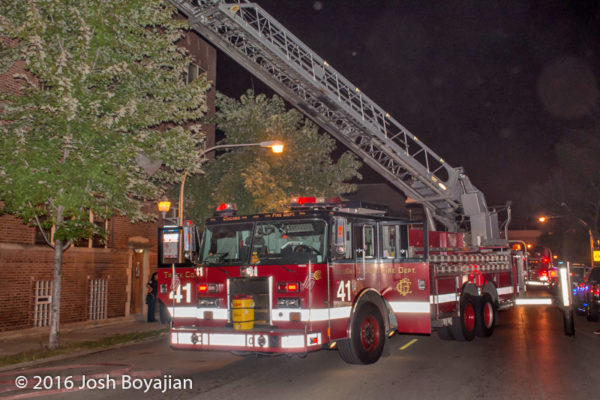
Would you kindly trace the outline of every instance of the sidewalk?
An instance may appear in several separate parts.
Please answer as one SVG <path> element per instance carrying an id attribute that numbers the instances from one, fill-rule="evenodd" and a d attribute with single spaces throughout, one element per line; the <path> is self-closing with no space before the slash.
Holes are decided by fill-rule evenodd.
<path id="1" fill-rule="evenodd" d="M 59 342 L 60 347 L 71 346 L 92 341 L 97 341 L 121 335 L 140 333 L 150 333 L 163 334 L 167 331 L 169 326 L 158 322 L 150 323 L 142 320 L 142 316 L 131 316 L 95 321 L 89 321 L 60 325 Z M 0 358 L 28 352 L 42 351 L 47 348 L 49 339 L 49 327 L 32 328 L 14 331 L 0 332 Z M 94 351 L 107 347 L 95 347 Z M 63 353 L 61 357 L 67 357 Z"/>

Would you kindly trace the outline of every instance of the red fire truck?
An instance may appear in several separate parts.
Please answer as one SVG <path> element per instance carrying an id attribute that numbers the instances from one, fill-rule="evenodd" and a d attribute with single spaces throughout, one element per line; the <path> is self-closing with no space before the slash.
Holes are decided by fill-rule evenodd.
<path id="1" fill-rule="evenodd" d="M 468 341 L 477 336 L 491 336 L 496 323 L 496 309 L 511 304 L 516 288 L 516 276 L 508 251 L 474 251 L 465 246 L 462 233 L 428 232 L 426 221 L 412 221 L 386 216 L 384 207 L 358 202 L 310 198 L 298 198 L 289 212 L 239 216 L 231 205 L 225 206 L 207 221 L 202 240 L 197 248 L 197 262 L 175 267 L 178 283 L 172 292 L 173 271 L 172 262 L 177 256 L 178 228 L 166 227 L 161 229 L 161 240 L 171 251 L 161 246 L 161 267 L 159 271 L 159 296 L 172 315 L 171 344 L 174 348 L 274 353 L 304 353 L 325 348 L 337 348 L 342 358 L 349 363 L 373 363 L 380 357 L 386 338 L 396 332 L 428 334 L 437 328 L 441 336 Z"/>
<path id="2" fill-rule="evenodd" d="M 238 216 L 230 205 L 219 206 L 219 214 L 206 222 L 201 242 L 190 225 L 163 228 L 160 232 L 159 297 L 172 314 L 171 343 L 174 348 L 224 350 L 240 352 L 303 353 L 324 348 L 337 348 L 343 359 L 351 363 L 374 363 L 379 357 L 387 336 L 397 332 L 428 334 L 437 329 L 441 337 L 470 341 L 475 337 L 493 334 L 498 309 L 511 306 L 518 291 L 515 261 L 523 257 L 511 257 L 507 239 L 510 206 L 504 224 L 499 224 L 499 210 L 488 208 L 483 193 L 472 184 L 462 168 L 450 165 L 259 6 L 244 0 L 170 0 L 188 20 L 190 27 L 243 66 L 359 156 L 368 165 L 406 195 L 407 202 L 421 204 L 425 218 L 419 222 L 386 216 L 383 207 L 344 201 L 321 201 L 301 197 L 288 212 Z"/>

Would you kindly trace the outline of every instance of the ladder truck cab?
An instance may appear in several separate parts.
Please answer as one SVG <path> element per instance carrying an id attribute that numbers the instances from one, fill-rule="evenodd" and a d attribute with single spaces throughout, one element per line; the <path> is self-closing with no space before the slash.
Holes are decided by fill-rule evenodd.
<path id="1" fill-rule="evenodd" d="M 557 270 L 553 265 L 553 258 L 551 250 L 549 248 L 541 246 L 534 246 L 530 249 L 528 249 L 528 260 L 527 285 L 534 286 L 540 286 L 554 290 L 557 288 L 558 275 Z"/>
<path id="2" fill-rule="evenodd" d="M 490 336 L 496 324 L 496 309 L 510 303 L 516 288 L 509 252 L 468 250 L 461 233 L 428 231 L 427 221 L 413 221 L 387 216 L 385 207 L 360 202 L 305 197 L 296 199 L 288 212 L 239 216 L 232 206 L 220 206 L 215 216 L 207 220 L 200 244 L 192 262 L 176 267 L 178 286 L 173 290 L 172 266 L 163 258 L 159 272 L 159 299 L 166 304 L 172 317 L 171 347 L 185 349 L 272 353 L 303 353 L 323 349 L 338 349 L 341 357 L 349 363 L 373 363 L 380 357 L 386 338 L 396 333 L 430 334 L 435 329 L 444 337 L 470 341 L 477 335 Z M 161 228 L 161 238 L 172 233 L 173 227 Z"/>
<path id="3" fill-rule="evenodd" d="M 184 254 L 194 254 L 191 235 L 172 236 L 171 257 L 160 260 L 158 264 L 172 267 L 161 269 L 160 297 L 172 312 L 171 346 L 179 348 L 279 353 L 302 353 L 323 348 L 337 348 L 344 360 L 353 363 L 372 363 L 379 358 L 385 337 L 393 332 L 428 333 L 436 329 L 442 337 L 471 341 L 476 335 L 487 336 L 493 333 L 498 309 L 511 306 L 521 284 L 523 257 L 511 255 L 507 240 L 510 206 L 507 220 L 501 227 L 497 210 L 488 208 L 483 192 L 473 185 L 463 169 L 449 164 L 257 4 L 242 0 L 169 0 L 188 20 L 190 27 L 261 80 L 309 118 L 359 156 L 361 160 L 405 194 L 407 202 L 422 204 L 426 221 L 416 222 L 386 216 L 382 207 L 350 202 L 315 202 L 301 198 L 289 212 L 242 216 L 234 215 L 231 206 L 222 206 L 224 214 L 207 220 L 198 254 L 185 262 Z M 163 232 L 159 243 L 168 243 Z"/>

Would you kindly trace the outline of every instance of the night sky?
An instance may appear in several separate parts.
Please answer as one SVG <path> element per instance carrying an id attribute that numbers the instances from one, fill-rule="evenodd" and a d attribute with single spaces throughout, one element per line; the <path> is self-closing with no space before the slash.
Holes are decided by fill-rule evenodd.
<path id="1" fill-rule="evenodd" d="M 354 1 L 258 0 L 260 5 L 350 81 L 454 167 L 463 166 L 472 182 L 484 192 L 489 205 L 499 205 L 513 199 L 516 208 L 528 199 L 523 195 L 531 184 L 543 182 L 556 166 L 554 145 L 573 130 L 586 129 L 599 122 L 600 26 L 600 0 L 488 1 L 484 0 L 456 1 L 452 0 Z M 223 54 L 219 54 L 217 89 L 231 96 L 237 96 L 249 88 L 269 93 L 267 88 Z M 376 175 L 365 170 L 365 182 L 384 181 Z"/>

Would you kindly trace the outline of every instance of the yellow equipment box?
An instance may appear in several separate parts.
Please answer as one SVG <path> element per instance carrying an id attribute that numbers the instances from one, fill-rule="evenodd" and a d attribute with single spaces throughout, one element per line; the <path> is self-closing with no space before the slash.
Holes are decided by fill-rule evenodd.
<path id="1" fill-rule="evenodd" d="M 239 330 L 248 330 L 253 329 L 254 321 L 254 308 L 255 304 L 253 299 L 251 296 L 243 295 L 237 295 L 232 300 L 232 320 L 234 329 Z"/>

